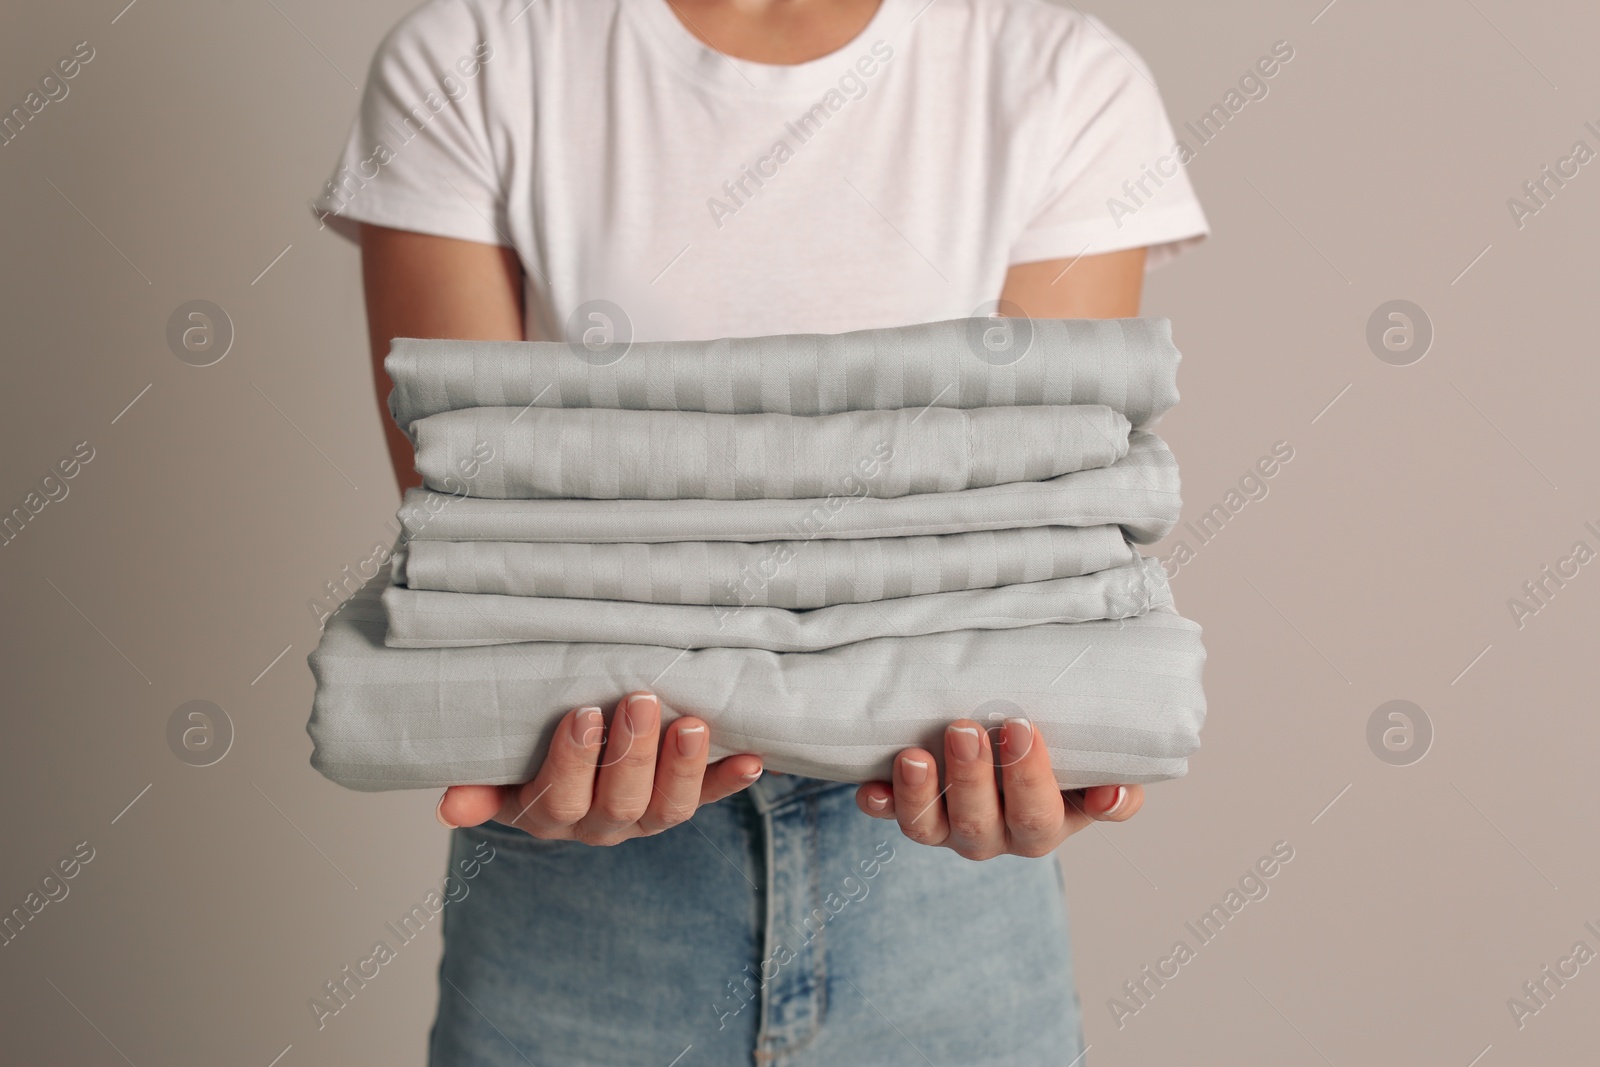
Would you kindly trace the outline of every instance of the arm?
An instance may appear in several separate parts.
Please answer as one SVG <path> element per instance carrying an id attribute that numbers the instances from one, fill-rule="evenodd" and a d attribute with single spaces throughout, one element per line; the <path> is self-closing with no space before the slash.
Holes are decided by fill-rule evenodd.
<path id="1" fill-rule="evenodd" d="M 385 400 L 393 386 L 382 364 L 395 337 L 506 340 L 523 340 L 523 273 L 514 249 L 361 224 L 363 280 L 375 384 L 389 451 L 401 491 L 419 485 L 410 441 L 390 417 Z"/>
<path id="2" fill-rule="evenodd" d="M 905 835 L 920 843 L 949 848 L 972 860 L 1006 854 L 1036 857 L 1048 854 L 1068 837 L 1096 821 L 1124 821 L 1140 810 L 1144 794 L 1141 786 L 1105 786 L 1062 792 L 1057 787 L 1045 747 L 1031 723 L 1015 718 L 996 730 L 973 720 L 957 720 L 947 728 L 943 742 L 947 783 L 941 790 L 932 755 L 920 748 L 905 749 L 894 761 L 893 782 L 867 782 L 857 792 L 858 807 L 871 817 L 897 820 Z M 1142 248 L 1099 255 L 1015 265 L 1008 273 L 1002 293 L 1003 306 L 1016 305 L 1026 316 L 1042 318 L 1106 318 L 1138 315 L 1146 250 Z M 995 770 L 998 761 L 1002 786 L 997 787 Z"/>
<path id="3" fill-rule="evenodd" d="M 649 693 L 627 695 L 613 711 L 609 725 L 599 707 L 570 711 L 556 727 L 545 761 L 531 782 L 516 787 L 458 786 L 447 789 L 437 808 L 439 820 L 449 827 L 474 825 L 493 819 L 519 827 L 537 837 L 607 844 L 660 832 L 689 818 L 697 807 L 741 790 L 760 777 L 761 761 L 752 755 L 733 756 L 707 767 L 708 731 L 704 721 L 684 714 L 662 730 L 659 701 Z M 394 337 L 523 340 L 522 269 L 513 249 L 363 224 L 361 234 L 364 285 L 375 380 L 390 453 L 401 490 L 418 483 L 410 441 L 389 418 L 385 400 L 392 385 L 381 364 Z"/>
<path id="4" fill-rule="evenodd" d="M 1136 317 L 1139 313 L 1146 256 L 1144 247 L 1116 252 L 1015 265 L 1008 270 L 1000 300 L 1014 303 L 1030 318 L 1109 318 Z"/>

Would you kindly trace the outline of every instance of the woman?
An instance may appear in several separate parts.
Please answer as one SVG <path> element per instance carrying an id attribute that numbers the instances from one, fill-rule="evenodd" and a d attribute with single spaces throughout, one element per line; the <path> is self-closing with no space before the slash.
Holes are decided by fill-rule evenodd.
<path id="1" fill-rule="evenodd" d="M 1185 173 L 1170 163 L 1174 140 L 1149 73 L 1129 48 L 1089 17 L 1033 0 L 436 0 L 408 16 L 380 46 L 344 157 L 316 206 L 324 221 L 361 243 L 373 357 L 380 361 L 393 337 L 626 341 L 840 331 L 1002 312 L 1039 317 L 1136 316 L 1143 273 L 1207 232 Z M 1143 803 L 1139 786 L 1059 792 L 1027 722 L 950 724 L 942 784 L 932 755 L 915 748 L 897 758 L 893 781 L 854 786 L 772 774 L 749 754 L 707 765 L 707 724 L 688 714 L 663 729 L 655 697 L 637 692 L 613 709 L 570 712 L 535 779 L 522 787 L 456 786 L 439 803 L 458 861 L 488 840 L 496 852 L 448 918 L 431 1060 L 439 1064 L 1074 1064 L 1083 1050 L 1059 868 L 1039 858 L 1093 820 L 1124 821 Z M 401 486 L 416 484 L 405 436 L 387 427 Z"/>

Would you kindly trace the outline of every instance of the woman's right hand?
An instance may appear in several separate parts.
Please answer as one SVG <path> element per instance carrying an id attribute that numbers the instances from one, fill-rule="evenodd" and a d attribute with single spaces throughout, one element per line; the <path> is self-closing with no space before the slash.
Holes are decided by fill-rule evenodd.
<path id="1" fill-rule="evenodd" d="M 546 840 L 575 840 L 592 845 L 613 845 L 632 838 L 657 834 L 689 819 L 700 804 L 712 803 L 748 787 L 761 776 L 761 758 L 747 754 L 731 756 L 708 766 L 709 732 L 705 721 L 691 716 L 677 718 L 662 732 L 659 701 L 653 693 L 639 691 L 626 695 L 616 708 L 608 731 L 601 709 L 592 706 L 569 712 L 558 725 L 541 768 L 531 782 L 515 786 L 462 785 L 447 789 L 436 810 L 440 821 L 450 827 L 473 826 L 492 819 Z"/>

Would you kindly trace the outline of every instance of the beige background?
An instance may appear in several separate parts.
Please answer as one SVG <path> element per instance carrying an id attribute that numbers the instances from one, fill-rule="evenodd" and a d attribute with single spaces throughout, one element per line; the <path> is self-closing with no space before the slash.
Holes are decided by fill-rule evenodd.
<path id="1" fill-rule="evenodd" d="M 1175 124 L 1200 115 L 1280 38 L 1297 56 L 1189 167 L 1216 231 L 1209 243 L 1152 278 L 1146 310 L 1173 318 L 1184 353 L 1183 403 L 1161 426 L 1183 464 L 1188 519 L 1210 509 L 1281 439 L 1295 456 L 1176 576 L 1180 608 L 1206 626 L 1211 721 L 1188 780 L 1158 788 L 1132 824 L 1083 834 L 1066 847 L 1091 1061 L 1095 1064 L 1557 1064 L 1592 1060 L 1600 1007 L 1600 964 L 1590 964 L 1519 1030 L 1505 1002 L 1600 922 L 1594 776 L 1600 563 L 1588 565 L 1519 631 L 1506 601 L 1600 523 L 1593 300 L 1600 164 L 1588 166 L 1519 231 L 1505 201 L 1600 122 L 1599 11 L 1583 3 L 1131 0 L 1085 4 L 1135 43 L 1157 73 Z M 9 1063 L 419 1064 L 430 1015 L 436 936 L 411 947 L 320 1033 L 305 1002 L 441 877 L 445 834 L 432 820 L 433 794 L 358 795 L 335 788 L 307 767 L 308 653 L 318 633 L 305 601 L 369 552 L 394 504 L 365 358 L 355 250 L 316 230 L 304 206 L 335 156 L 371 51 L 406 0 L 10 4 L 0 42 L 0 98 L 8 108 L 80 39 L 97 55 L 0 157 L 4 241 L 3 510 L 84 439 L 96 456 L 0 556 L 5 642 L 0 911 L 10 911 L 82 840 L 96 856 L 0 956 L 0 1058 Z M 1119 1030 L 1106 1002 L 1177 939 L 1280 839 L 1296 852 L 1269 887 Z M 194 297 L 223 305 L 238 331 L 228 357 L 203 370 L 174 359 L 163 336 L 169 313 Z M 237 730 L 226 758 L 203 770 L 175 759 L 164 734 L 172 709 L 193 698 L 218 702 Z M 1437 329 L 1430 353 L 1410 367 L 1380 363 L 1364 340 L 1368 315 L 1394 297 L 1420 303 Z M 1366 724 L 1375 707 L 1399 697 L 1423 707 L 1437 736 L 1421 763 L 1390 767 L 1368 750 Z"/>

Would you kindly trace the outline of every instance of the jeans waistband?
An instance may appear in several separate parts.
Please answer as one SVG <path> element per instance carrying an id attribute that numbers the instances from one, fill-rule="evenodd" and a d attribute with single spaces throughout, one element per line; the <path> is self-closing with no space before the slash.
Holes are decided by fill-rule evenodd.
<path id="1" fill-rule="evenodd" d="M 766 773 L 744 793 L 758 813 L 767 814 L 810 796 L 834 790 L 855 790 L 856 784 L 838 782 L 795 775 Z"/>

